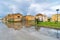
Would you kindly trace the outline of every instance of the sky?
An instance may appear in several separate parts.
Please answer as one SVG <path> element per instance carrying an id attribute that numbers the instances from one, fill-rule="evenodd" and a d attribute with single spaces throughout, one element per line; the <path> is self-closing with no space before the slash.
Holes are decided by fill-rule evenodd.
<path id="1" fill-rule="evenodd" d="M 17 13 L 21 13 L 23 15 L 35 15 L 39 13 L 44 14 L 48 16 L 52 16 L 52 15 L 57 13 L 56 10 L 56 9 L 60 9 L 60 0 L 0 0 L 0 18 L 2 18 L 8 14 Z M 60 11 L 58 12 L 59 14 L 60 12 Z"/>

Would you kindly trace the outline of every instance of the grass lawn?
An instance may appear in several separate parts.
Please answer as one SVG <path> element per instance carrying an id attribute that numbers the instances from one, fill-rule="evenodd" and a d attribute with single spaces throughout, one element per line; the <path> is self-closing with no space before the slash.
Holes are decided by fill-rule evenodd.
<path id="1" fill-rule="evenodd" d="M 57 23 L 53 22 L 38 22 L 37 26 L 38 25 L 39 26 L 46 27 L 53 28 L 60 29 L 60 22 Z"/>

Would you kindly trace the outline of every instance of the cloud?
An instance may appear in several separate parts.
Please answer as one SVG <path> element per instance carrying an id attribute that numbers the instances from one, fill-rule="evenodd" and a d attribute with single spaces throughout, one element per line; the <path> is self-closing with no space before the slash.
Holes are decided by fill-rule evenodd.
<path id="1" fill-rule="evenodd" d="M 38 3 L 32 3 L 28 9 L 28 13 L 27 14 L 31 13 L 31 14 L 41 13 L 42 12 L 45 11 L 45 8 L 49 5 L 47 3 L 39 4 Z M 47 6 L 44 5 L 47 5 Z M 45 7 L 44 7 L 45 6 Z"/>
<path id="2" fill-rule="evenodd" d="M 19 3 L 26 2 L 32 2 L 32 0 L 12 0 Z"/>
<path id="3" fill-rule="evenodd" d="M 19 8 L 15 5 L 9 5 L 9 7 L 12 13 L 16 13 L 16 12 L 18 9 Z"/>
<path id="4" fill-rule="evenodd" d="M 52 6 L 51 9 L 53 10 L 60 9 L 60 5 L 54 5 L 56 6 Z"/>
<path id="5" fill-rule="evenodd" d="M 35 15 L 39 13 L 46 14 L 48 16 L 52 16 L 50 15 L 56 14 L 56 9 L 59 8 L 60 8 L 60 5 L 58 3 L 58 2 L 49 3 L 47 2 L 48 3 L 45 2 L 43 3 L 32 3 L 28 9 L 28 13 L 26 14 L 31 14 Z M 59 6 L 56 5 L 58 4 Z"/>
<path id="6" fill-rule="evenodd" d="M 0 9 L 0 14 L 2 17 L 4 13 L 4 16 L 8 14 L 9 13 L 13 13 L 11 12 L 15 13 L 19 13 L 18 12 L 23 14 L 24 15 L 31 15 L 29 14 L 34 15 L 35 15 L 39 13 L 45 14 L 49 16 L 49 13 L 51 15 L 56 13 L 56 10 L 54 9 L 59 8 L 60 10 L 60 1 L 59 0 L 55 1 L 57 0 L 5 0 L 7 1 L 1 0 L 0 2 L 1 6 L 0 4 L 1 9 L 0 7 L 1 11 Z M 59 11 L 59 13 L 60 13 L 60 12 Z"/>
<path id="7" fill-rule="evenodd" d="M 19 2 L 23 1 L 21 0 L 15 0 L 13 1 Z"/>

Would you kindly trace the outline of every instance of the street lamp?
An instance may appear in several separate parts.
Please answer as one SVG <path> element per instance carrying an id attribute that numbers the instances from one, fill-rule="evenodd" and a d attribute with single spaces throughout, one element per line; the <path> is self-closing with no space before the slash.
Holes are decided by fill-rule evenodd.
<path id="1" fill-rule="evenodd" d="M 56 9 L 57 13 L 57 23 L 58 21 L 58 13 L 59 9 Z"/>
<path id="2" fill-rule="evenodd" d="M 58 24 L 58 13 L 59 9 L 56 9 L 57 13 L 57 26 Z M 57 38 L 59 38 L 58 33 L 58 29 L 57 32 Z"/>

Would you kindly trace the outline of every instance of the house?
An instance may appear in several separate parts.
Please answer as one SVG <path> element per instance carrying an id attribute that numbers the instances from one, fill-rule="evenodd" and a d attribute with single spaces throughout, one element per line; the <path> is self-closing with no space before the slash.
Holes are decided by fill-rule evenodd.
<path id="1" fill-rule="evenodd" d="M 22 16 L 23 18 L 22 14 L 18 13 L 14 14 L 9 14 L 3 19 L 6 21 L 22 21 Z"/>
<path id="2" fill-rule="evenodd" d="M 7 22 L 8 20 L 8 15 L 2 18 L 3 23 L 4 22 Z"/>
<path id="3" fill-rule="evenodd" d="M 54 14 L 53 16 L 52 14 L 51 21 L 60 21 L 60 14 L 56 15 L 58 14 Z"/>
<path id="4" fill-rule="evenodd" d="M 26 21 L 34 21 L 35 19 L 35 17 L 31 15 L 27 15 L 24 17 Z"/>
<path id="5" fill-rule="evenodd" d="M 47 16 L 40 13 L 39 13 L 37 14 L 36 14 L 35 18 L 39 20 L 40 21 L 44 21 L 42 22 L 48 21 L 48 17 Z"/>

